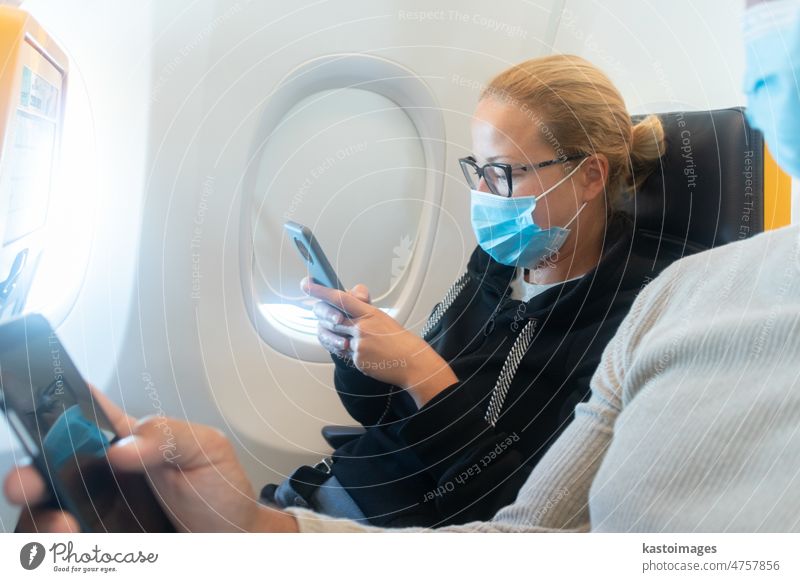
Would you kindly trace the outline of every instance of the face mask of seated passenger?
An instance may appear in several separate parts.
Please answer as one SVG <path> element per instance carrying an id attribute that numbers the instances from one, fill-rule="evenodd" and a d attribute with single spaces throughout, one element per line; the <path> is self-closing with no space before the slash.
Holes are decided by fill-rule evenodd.
<path id="1" fill-rule="evenodd" d="M 744 16 L 746 59 L 744 89 L 747 95 L 747 106 L 746 114 L 751 125 L 761 130 L 780 166 L 794 176 L 800 176 L 800 3 L 791 1 L 763 3 L 747 9 Z"/>
<path id="2" fill-rule="evenodd" d="M 534 222 L 533 214 L 537 201 L 554 190 L 574 174 L 588 158 L 584 158 L 572 171 L 544 192 L 537 196 L 506 197 L 471 189 L 471 216 L 472 224 L 478 243 L 484 251 L 499 263 L 509 266 L 533 267 L 540 262 L 556 253 L 563 245 L 569 234 L 569 226 L 577 217 L 587 204 L 582 205 L 573 218 L 563 227 L 556 226 L 544 229 Z"/>

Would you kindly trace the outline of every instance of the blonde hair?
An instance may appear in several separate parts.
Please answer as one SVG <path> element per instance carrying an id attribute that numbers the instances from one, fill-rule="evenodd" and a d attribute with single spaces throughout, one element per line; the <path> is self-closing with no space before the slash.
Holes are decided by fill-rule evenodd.
<path id="1" fill-rule="evenodd" d="M 607 76 L 584 58 L 571 55 L 554 55 L 529 60 L 514 66 L 497 75 L 483 91 L 480 98 L 491 97 L 517 105 L 539 128 L 543 136 L 559 157 L 577 153 L 602 154 L 608 159 L 609 167 L 606 185 L 609 210 L 617 207 L 624 192 L 631 190 L 635 192 L 658 165 L 658 161 L 665 151 L 664 132 L 660 119 L 652 114 L 633 126 L 622 96 Z"/>

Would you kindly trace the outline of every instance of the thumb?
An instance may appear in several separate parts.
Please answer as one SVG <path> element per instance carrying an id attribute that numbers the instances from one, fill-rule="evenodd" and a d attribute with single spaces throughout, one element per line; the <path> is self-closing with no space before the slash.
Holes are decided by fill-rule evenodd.
<path id="1" fill-rule="evenodd" d="M 88 384 L 92 398 L 98 402 L 101 408 L 111 423 L 118 435 L 125 436 L 131 434 L 131 429 L 136 423 L 136 419 L 130 416 L 121 408 L 113 403 L 111 399 L 94 385 L 88 382 Z"/>
<path id="2" fill-rule="evenodd" d="M 186 471 L 216 463 L 227 459 L 232 447 L 223 433 L 212 427 L 194 424 L 158 415 L 151 415 L 140 420 L 134 427 L 131 435 L 117 442 L 108 451 L 109 459 L 114 466 L 125 471 L 141 472 L 164 465 L 177 466 Z"/>
<path id="3" fill-rule="evenodd" d="M 369 290 L 365 285 L 361 284 L 357 284 L 350 290 L 350 294 L 354 296 L 360 300 L 366 303 L 371 303 L 371 300 Z"/>

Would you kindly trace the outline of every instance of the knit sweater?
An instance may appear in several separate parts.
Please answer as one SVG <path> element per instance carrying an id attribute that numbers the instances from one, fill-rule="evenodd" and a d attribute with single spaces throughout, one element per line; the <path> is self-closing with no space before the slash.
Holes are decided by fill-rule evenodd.
<path id="1" fill-rule="evenodd" d="M 592 397 L 575 408 L 575 419 L 539 463 L 512 504 L 501 509 L 492 520 L 442 528 L 435 531 L 478 532 L 612 531 L 619 532 L 769 532 L 800 531 L 800 226 L 790 226 L 676 261 L 642 291 L 604 353 L 591 382 Z M 292 509 L 302 531 L 388 531 L 322 516 L 306 510 Z M 434 531 L 426 528 L 406 528 L 392 531 Z"/>

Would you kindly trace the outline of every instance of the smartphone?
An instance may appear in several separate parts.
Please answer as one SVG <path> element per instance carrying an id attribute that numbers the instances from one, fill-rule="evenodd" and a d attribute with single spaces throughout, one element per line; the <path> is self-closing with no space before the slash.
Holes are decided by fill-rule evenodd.
<path id="1" fill-rule="evenodd" d="M 316 283 L 345 292 L 345 289 L 314 236 L 310 228 L 296 222 L 288 221 L 283 226 L 303 259 L 306 263 L 310 277 Z"/>
<path id="2" fill-rule="evenodd" d="M 48 505 L 68 511 L 75 517 L 83 532 L 171 532 L 176 530 L 156 499 L 143 474 L 113 470 L 107 459 L 106 450 L 119 439 L 111 423 L 92 394 L 46 319 L 39 314 L 31 314 L 0 325 L 0 405 L 13 429 L 49 488 L 51 496 Z"/>

